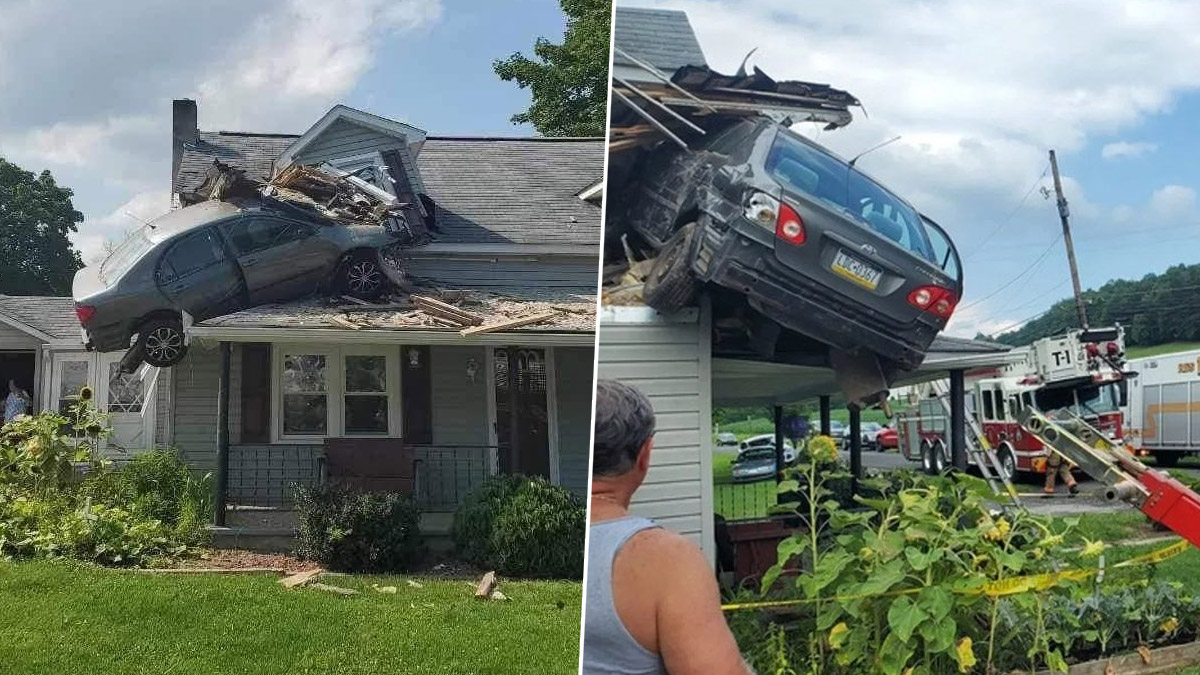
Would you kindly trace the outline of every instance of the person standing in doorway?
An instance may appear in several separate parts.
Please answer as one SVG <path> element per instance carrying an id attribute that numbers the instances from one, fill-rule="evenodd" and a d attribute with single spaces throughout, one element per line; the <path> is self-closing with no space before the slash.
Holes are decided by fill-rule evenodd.
<path id="1" fill-rule="evenodd" d="M 3 422 L 6 424 L 20 416 L 29 414 L 32 406 L 31 396 L 20 387 L 15 380 L 11 379 L 8 382 L 8 393 L 4 400 L 4 413 Z"/>
<path id="2" fill-rule="evenodd" d="M 744 675 L 750 673 L 723 615 L 714 572 L 700 548 L 686 538 L 665 530 L 649 519 L 629 514 L 630 501 L 648 473 L 656 419 L 649 400 L 637 389 L 612 380 L 597 381 L 595 419 L 582 669 L 582 675 L 599 675 L 603 673 L 693 675 Z"/>

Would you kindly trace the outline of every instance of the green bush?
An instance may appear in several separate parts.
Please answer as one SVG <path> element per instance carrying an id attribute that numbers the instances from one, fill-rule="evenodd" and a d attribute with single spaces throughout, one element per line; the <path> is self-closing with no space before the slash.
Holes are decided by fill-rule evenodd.
<path id="1" fill-rule="evenodd" d="M 298 556 L 318 562 L 330 569 L 351 572 L 407 571 L 416 563 L 425 550 L 419 528 L 419 510 L 409 497 L 396 493 L 364 493 L 333 484 L 326 484 L 310 488 L 297 488 L 295 502 L 299 517 Z"/>
<path id="2" fill-rule="evenodd" d="M 494 554 L 494 566 L 500 573 L 513 576 L 581 579 L 583 572 L 583 558 L 586 526 L 584 502 L 566 489 L 539 478 L 525 482 L 515 491 L 496 517 L 491 537 L 491 548 Z"/>
<path id="3" fill-rule="evenodd" d="M 119 504 L 141 517 L 157 520 L 176 531 L 185 540 L 198 543 L 203 536 L 205 524 L 211 519 L 213 505 L 210 473 L 197 480 L 175 451 L 163 449 L 139 454 L 122 467 L 115 469 L 100 469 L 89 474 L 81 486 L 82 493 L 94 500 L 112 504 Z"/>
<path id="4" fill-rule="evenodd" d="M 457 553 L 464 561 L 481 566 L 491 565 L 495 557 L 492 541 L 495 520 L 520 487 L 529 482 L 529 477 L 503 474 L 490 477 L 464 499 L 455 513 L 452 530 L 452 536 Z"/>

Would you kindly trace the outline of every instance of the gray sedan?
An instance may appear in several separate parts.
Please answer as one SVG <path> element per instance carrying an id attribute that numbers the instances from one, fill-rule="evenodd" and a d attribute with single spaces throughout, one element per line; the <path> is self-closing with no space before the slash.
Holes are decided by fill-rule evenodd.
<path id="1" fill-rule="evenodd" d="M 153 366 L 168 367 L 180 362 L 186 351 L 183 330 L 184 314 L 198 321 L 266 303 L 291 300 L 329 286 L 366 300 L 378 296 L 386 286 L 386 277 L 378 250 L 396 241 L 392 232 L 380 226 L 348 226 L 318 219 L 298 209 L 270 200 L 238 205 L 220 201 L 209 201 L 172 211 L 135 232 L 100 264 L 87 266 L 75 274 L 72 292 L 86 347 L 105 352 L 130 348 L 133 337 L 138 337 L 130 353 Z"/>
<path id="2" fill-rule="evenodd" d="M 744 451 L 731 465 L 731 477 L 733 482 L 752 482 L 773 478 L 775 474 L 775 454 L 774 447 L 767 446 Z"/>

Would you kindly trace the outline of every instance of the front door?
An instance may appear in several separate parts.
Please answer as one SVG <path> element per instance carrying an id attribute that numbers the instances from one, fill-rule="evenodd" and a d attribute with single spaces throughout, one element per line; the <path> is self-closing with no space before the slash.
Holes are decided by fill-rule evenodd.
<path id="1" fill-rule="evenodd" d="M 157 372 L 154 368 L 141 369 L 132 374 L 121 374 L 120 369 L 121 352 L 100 354 L 98 373 L 99 381 L 96 390 L 98 410 L 107 412 L 110 417 L 111 432 L 104 444 L 107 455 L 111 457 L 129 457 L 154 447 L 153 429 L 154 419 L 153 402 L 146 395 Z M 138 377 L 143 371 L 147 372 L 145 379 Z"/>
<path id="2" fill-rule="evenodd" d="M 548 390 L 546 355 L 545 349 L 515 347 L 494 349 L 494 366 L 497 444 L 499 448 L 499 467 L 502 472 L 551 478 L 549 437 Z"/>

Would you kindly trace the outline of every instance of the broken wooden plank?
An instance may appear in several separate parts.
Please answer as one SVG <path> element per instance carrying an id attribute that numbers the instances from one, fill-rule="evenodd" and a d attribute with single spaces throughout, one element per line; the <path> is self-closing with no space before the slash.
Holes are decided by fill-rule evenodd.
<path id="1" fill-rule="evenodd" d="M 399 303 L 360 305 L 343 305 L 334 307 L 335 310 L 345 313 L 360 312 L 385 311 L 397 311 L 412 310 L 416 307 L 412 303 L 406 302 L 397 302 Z"/>
<path id="2" fill-rule="evenodd" d="M 486 599 L 490 598 L 497 585 L 495 571 L 489 571 L 481 578 L 476 588 L 475 594 L 475 598 L 480 599 Z"/>
<path id="3" fill-rule="evenodd" d="M 330 319 L 332 323 L 341 327 L 355 330 L 359 330 L 361 326 L 348 320 L 344 317 L 340 316 L 335 316 Z"/>
<path id="4" fill-rule="evenodd" d="M 641 140 L 634 138 L 627 138 L 613 141 L 608 144 L 608 148 L 609 152 L 617 152 L 640 146 L 642 142 Z"/>
<path id="5" fill-rule="evenodd" d="M 358 595 L 359 591 L 352 589 L 336 586 L 329 585 L 323 583 L 315 582 L 307 585 L 308 588 L 315 589 L 346 596 L 354 595 Z"/>
<path id="6" fill-rule="evenodd" d="M 416 306 L 426 313 L 456 322 L 460 325 L 477 326 L 483 324 L 484 320 L 482 316 L 472 313 L 455 306 L 425 296 L 411 295 L 411 299 Z"/>
<path id="7" fill-rule="evenodd" d="M 482 325 L 464 329 L 460 331 L 460 335 L 465 336 L 511 329 L 543 322 L 555 317 L 560 313 L 557 309 L 523 316 L 492 324 Z"/>
<path id="8" fill-rule="evenodd" d="M 365 300 L 348 295 L 340 295 L 340 299 L 344 300 L 354 305 L 370 305 L 371 303 Z"/>
<path id="9" fill-rule="evenodd" d="M 318 568 L 294 574 L 279 580 L 280 584 L 289 589 L 304 585 L 312 581 L 324 571 Z"/>

